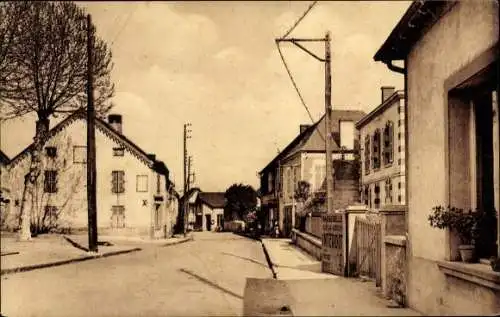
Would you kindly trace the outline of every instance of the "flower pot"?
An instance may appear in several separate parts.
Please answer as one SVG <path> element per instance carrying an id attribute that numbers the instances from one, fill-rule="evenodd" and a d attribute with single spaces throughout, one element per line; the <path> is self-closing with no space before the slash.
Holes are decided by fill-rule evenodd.
<path id="1" fill-rule="evenodd" d="M 493 270 L 493 271 L 498 272 L 500 272 L 500 258 L 492 258 L 490 261 L 491 266 Z"/>
<path id="2" fill-rule="evenodd" d="M 474 258 L 474 246 L 472 245 L 459 245 L 458 250 L 459 248 L 460 255 L 463 262 L 473 262 Z"/>

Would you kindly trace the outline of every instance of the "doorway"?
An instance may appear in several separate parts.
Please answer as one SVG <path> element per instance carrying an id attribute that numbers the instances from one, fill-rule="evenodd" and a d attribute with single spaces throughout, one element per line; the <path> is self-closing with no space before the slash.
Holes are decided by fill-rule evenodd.
<path id="1" fill-rule="evenodd" d="M 211 231 L 212 224 L 211 221 L 211 215 L 205 215 L 206 219 L 206 229 L 207 231 Z"/>

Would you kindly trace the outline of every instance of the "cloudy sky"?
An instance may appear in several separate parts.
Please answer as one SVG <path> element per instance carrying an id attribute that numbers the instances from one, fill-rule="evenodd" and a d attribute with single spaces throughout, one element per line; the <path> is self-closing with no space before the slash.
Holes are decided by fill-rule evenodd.
<path id="1" fill-rule="evenodd" d="M 116 88 L 114 113 L 123 114 L 123 132 L 146 151 L 165 161 L 171 172 L 178 189 L 182 189 L 182 138 L 183 124 L 190 121 L 193 132 L 187 148 L 192 156 L 197 185 L 204 191 L 223 191 L 233 183 L 246 183 L 258 188 L 257 173 L 298 134 L 299 125 L 311 122 L 297 95 L 281 62 L 274 39 L 283 35 L 312 2 L 116 2 L 78 3 L 90 12 L 99 35 L 110 44 L 114 58 L 113 78 Z M 403 76 L 389 71 L 384 64 L 373 62 L 373 56 L 409 6 L 408 1 L 324 2 L 319 1 L 292 34 L 295 37 L 323 37 L 328 29 L 332 38 L 332 105 L 338 109 L 359 109 L 369 112 L 380 103 L 380 85 L 390 85 L 403 89 Z M 324 110 L 324 70 L 322 64 L 292 45 L 283 43 L 284 55 L 314 118 L 318 119 Z M 34 130 L 34 119 L 28 116 L 20 120 L 12 120 L 1 125 L 1 147 L 11 158 L 31 142 Z M 322 56 L 324 48 L 320 44 L 310 44 L 310 48 Z"/>

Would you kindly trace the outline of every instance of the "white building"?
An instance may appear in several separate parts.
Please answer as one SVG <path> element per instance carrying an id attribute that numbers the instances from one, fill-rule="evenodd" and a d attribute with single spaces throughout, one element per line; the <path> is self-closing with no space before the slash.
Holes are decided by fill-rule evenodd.
<path id="1" fill-rule="evenodd" d="M 169 171 L 163 162 L 156 160 L 154 155 L 148 154 L 122 134 L 122 119 L 120 115 L 109 115 L 109 122 L 96 118 L 97 216 L 99 234 L 128 235 L 155 238 L 165 238 L 171 236 L 173 224 L 177 212 L 175 191 L 168 177 Z M 57 228 L 68 230 L 86 229 L 88 224 L 87 211 L 86 166 L 86 114 L 82 111 L 77 111 L 49 130 L 49 138 L 42 153 L 42 172 L 38 179 L 33 195 L 27 195 L 26 209 L 31 211 L 31 222 L 53 229 Z M 23 181 L 29 167 L 32 144 L 11 160 L 8 166 L 8 177 L 11 187 L 10 199 L 12 205 L 9 214 L 5 216 L 8 226 L 16 228 L 24 186 Z"/>
<path id="2" fill-rule="evenodd" d="M 370 208 L 377 209 L 385 205 L 405 204 L 405 158 L 404 91 L 395 91 L 394 87 L 381 87 L 381 93 L 382 97 L 381 104 L 359 121 L 356 126 L 360 133 L 362 170 L 361 175 L 361 190 L 362 202 Z"/>

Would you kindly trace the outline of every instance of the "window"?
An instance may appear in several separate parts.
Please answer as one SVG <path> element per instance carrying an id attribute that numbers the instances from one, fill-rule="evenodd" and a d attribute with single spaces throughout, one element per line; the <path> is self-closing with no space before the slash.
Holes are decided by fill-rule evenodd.
<path id="1" fill-rule="evenodd" d="M 273 188 L 273 176 L 270 172 L 268 175 L 268 192 L 272 192 Z"/>
<path id="2" fill-rule="evenodd" d="M 124 171 L 112 171 L 112 193 L 124 193 L 125 191 L 124 182 L 125 184 L 124 177 Z"/>
<path id="3" fill-rule="evenodd" d="M 73 163 L 76 163 L 85 164 L 87 160 L 86 157 L 87 155 L 86 150 L 86 146 L 74 146 L 73 149 Z"/>
<path id="4" fill-rule="evenodd" d="M 326 173 L 326 169 L 325 165 L 316 165 L 315 168 L 315 189 L 316 191 L 320 189 L 325 179 Z"/>
<path id="5" fill-rule="evenodd" d="M 46 170 L 44 176 L 44 192 L 47 193 L 56 193 L 57 191 L 57 171 L 55 170 Z"/>
<path id="6" fill-rule="evenodd" d="M 392 181 L 391 179 L 387 179 L 385 183 L 385 203 L 388 204 L 392 203 L 392 189 L 393 191 L 392 185 Z"/>
<path id="7" fill-rule="evenodd" d="M 339 124 L 340 134 L 340 147 L 344 147 L 348 150 L 350 150 L 354 149 L 354 142 L 356 130 L 353 121 L 345 121 L 341 120 Z"/>
<path id="8" fill-rule="evenodd" d="M 157 174 L 157 194 L 160 194 L 161 192 L 161 178 L 160 174 Z"/>
<path id="9" fill-rule="evenodd" d="M 398 128 L 400 125 L 401 127 L 402 121 L 400 118 L 398 121 Z"/>
<path id="10" fill-rule="evenodd" d="M 380 188 L 379 184 L 376 184 L 374 188 L 375 197 L 374 202 L 374 208 L 380 208 Z"/>
<path id="11" fill-rule="evenodd" d="M 402 199 L 401 195 L 398 195 L 398 202 L 401 203 Z"/>
<path id="12" fill-rule="evenodd" d="M 364 189 L 364 194 L 363 196 L 364 200 L 364 204 L 368 206 L 369 206 L 370 202 L 369 191 L 370 190 L 369 186 L 365 186 Z"/>
<path id="13" fill-rule="evenodd" d="M 401 182 L 398 182 L 398 189 L 401 189 Z"/>
<path id="14" fill-rule="evenodd" d="M 57 207 L 52 205 L 46 205 L 45 208 L 45 218 L 48 224 L 52 225 L 56 224 L 58 216 L 57 209 Z"/>
<path id="15" fill-rule="evenodd" d="M 372 154 L 372 163 L 373 169 L 377 169 L 380 168 L 380 161 L 381 151 L 380 144 L 381 140 L 380 135 L 381 134 L 379 129 L 376 129 L 374 135 L 373 134 Z"/>
<path id="16" fill-rule="evenodd" d="M 137 175 L 136 180 L 136 191 L 139 192 L 147 192 L 148 190 L 148 176 L 146 175 Z"/>
<path id="17" fill-rule="evenodd" d="M 124 156 L 124 148 L 122 147 L 117 147 L 113 148 L 113 156 L 120 156 L 120 157 Z"/>
<path id="18" fill-rule="evenodd" d="M 398 140 L 401 140 L 401 132 L 398 132 Z"/>
<path id="19" fill-rule="evenodd" d="M 57 156 L 57 148 L 53 146 L 48 146 L 44 149 L 46 149 L 46 153 L 47 157 L 54 158 Z"/>
<path id="20" fill-rule="evenodd" d="M 384 129 L 383 137 L 384 157 L 384 165 L 387 165 L 392 164 L 393 160 L 393 135 L 394 131 L 393 127 L 394 125 L 392 121 L 388 121 Z"/>
<path id="21" fill-rule="evenodd" d="M 159 230 L 161 228 L 162 220 L 162 216 L 161 209 L 159 204 L 156 204 L 155 207 L 154 220 L 154 224 L 155 230 Z"/>
<path id="22" fill-rule="evenodd" d="M 365 174 L 369 174 L 370 170 L 370 137 L 368 134 L 365 138 L 364 154 L 364 158 Z"/>
<path id="23" fill-rule="evenodd" d="M 125 228 L 125 209 L 123 205 L 114 205 L 116 206 L 112 206 L 111 225 L 112 228 Z"/>
<path id="24" fill-rule="evenodd" d="M 398 146 L 398 152 L 401 152 L 401 146 Z"/>

